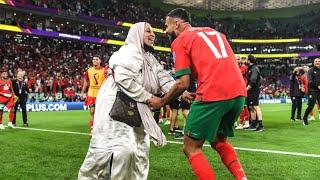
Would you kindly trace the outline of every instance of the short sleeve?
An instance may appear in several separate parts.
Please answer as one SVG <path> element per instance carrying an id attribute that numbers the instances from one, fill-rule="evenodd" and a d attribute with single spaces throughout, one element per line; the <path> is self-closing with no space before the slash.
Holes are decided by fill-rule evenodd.
<path id="1" fill-rule="evenodd" d="M 173 56 L 175 71 L 175 77 L 177 77 L 188 74 L 191 74 L 190 62 L 189 53 L 185 47 L 184 47 L 182 38 L 175 40 L 171 48 L 172 48 L 172 52 Z"/>

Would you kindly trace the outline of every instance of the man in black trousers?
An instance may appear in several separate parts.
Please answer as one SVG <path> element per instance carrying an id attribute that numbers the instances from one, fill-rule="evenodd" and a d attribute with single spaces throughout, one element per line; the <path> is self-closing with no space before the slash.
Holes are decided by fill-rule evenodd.
<path id="1" fill-rule="evenodd" d="M 320 101 L 320 58 L 316 58 L 314 61 L 314 67 L 310 68 L 310 69 L 308 72 L 308 106 L 305 112 L 303 119 L 303 125 L 308 125 L 308 116 L 314 107 L 315 103 Z"/>
<path id="2" fill-rule="evenodd" d="M 303 69 L 300 67 L 296 67 L 293 72 L 290 78 L 290 95 L 292 103 L 291 114 L 291 120 L 294 121 L 295 121 L 295 114 L 297 109 L 297 113 L 296 117 L 298 120 L 302 120 L 301 116 L 302 104 L 302 98 L 304 94 L 302 89 L 303 87 L 300 79 L 301 77 L 304 73 Z"/>
<path id="3" fill-rule="evenodd" d="M 16 112 L 15 110 L 13 124 L 16 125 L 16 114 L 18 105 L 20 105 L 21 110 L 22 108 L 23 123 L 23 127 L 28 127 L 26 107 L 26 104 L 29 90 L 28 89 L 27 85 L 24 81 L 24 77 L 23 79 L 25 72 L 23 71 L 18 71 L 17 76 L 17 78 L 12 81 L 13 88 L 15 95 L 19 98 L 15 105 Z"/>
<path id="4" fill-rule="evenodd" d="M 259 99 L 261 80 L 261 75 L 259 67 L 257 65 L 256 59 L 253 55 L 249 55 L 248 58 L 249 65 L 248 76 L 247 95 L 248 93 L 247 102 L 247 106 L 248 106 L 251 117 L 251 122 L 250 126 L 247 130 L 252 130 L 258 132 L 264 131 L 264 127 L 262 123 L 262 112 L 259 106 Z"/>

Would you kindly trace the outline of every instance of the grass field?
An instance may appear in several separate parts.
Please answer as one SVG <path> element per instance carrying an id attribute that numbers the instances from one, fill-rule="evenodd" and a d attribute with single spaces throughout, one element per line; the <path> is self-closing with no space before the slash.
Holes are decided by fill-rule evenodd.
<path id="1" fill-rule="evenodd" d="M 48 132 L 33 130 L 31 128 L 88 133 L 88 111 L 67 111 L 65 112 L 35 112 L 29 113 L 29 122 L 30 126 L 29 130 L 21 129 L 6 129 L 0 131 L 0 179 L 76 179 L 78 170 L 86 154 L 89 142 L 89 136 L 82 134 L 69 134 L 61 132 Z M 262 133 L 243 131 L 236 131 L 236 137 L 229 139 L 235 147 L 288 152 L 293 152 L 307 154 L 314 154 L 314 157 L 308 157 L 299 155 L 295 155 L 261 152 L 255 152 L 244 150 L 236 150 L 239 156 L 249 179 L 299 179 L 310 180 L 319 179 L 320 173 L 320 120 L 312 121 L 309 126 L 303 126 L 301 122 L 290 122 L 290 104 L 273 104 L 271 105 L 263 105 L 262 108 L 266 130 Z M 181 150 L 183 145 L 170 143 L 165 147 L 159 148 L 152 145 L 150 153 L 150 164 L 149 179 L 154 180 L 180 180 L 195 179 L 185 157 Z M 233 179 L 218 157 L 215 152 L 208 147 L 204 147 L 204 151 L 211 163 L 216 173 L 217 179 Z M 16 123 L 21 127 L 21 119 L 20 112 Z M 171 136 L 167 135 L 169 141 L 183 142 L 178 140 L 174 140 Z M 163 130 L 167 134 L 168 126 L 162 126 Z M 4 118 L 7 125 L 7 113 Z"/>

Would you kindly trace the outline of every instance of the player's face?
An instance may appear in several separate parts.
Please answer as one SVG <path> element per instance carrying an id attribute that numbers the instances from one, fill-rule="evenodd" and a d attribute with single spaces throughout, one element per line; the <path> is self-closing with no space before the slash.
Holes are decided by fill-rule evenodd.
<path id="1" fill-rule="evenodd" d="M 303 68 L 304 72 L 308 72 L 309 68 L 308 66 L 304 66 Z"/>
<path id="2" fill-rule="evenodd" d="M 23 79 L 24 73 L 20 72 L 18 72 L 17 75 L 17 79 L 20 81 L 24 80 Z"/>
<path id="3" fill-rule="evenodd" d="M 8 73 L 6 72 L 2 72 L 1 74 L 1 78 L 6 79 L 8 77 Z"/>
<path id="4" fill-rule="evenodd" d="M 145 45 L 152 47 L 154 43 L 155 37 L 155 35 L 150 24 L 146 23 L 145 25 L 144 34 L 143 41 Z"/>
<path id="5" fill-rule="evenodd" d="M 93 66 L 98 67 L 101 65 L 101 59 L 98 57 L 93 57 L 92 61 L 93 65 Z"/>
<path id="6" fill-rule="evenodd" d="M 174 18 L 167 16 L 166 18 L 165 25 L 165 29 L 164 27 L 165 31 L 164 32 L 168 35 L 170 43 L 170 46 L 172 42 L 176 39 L 177 35 L 175 32 L 176 24 Z"/>
<path id="7" fill-rule="evenodd" d="M 314 60 L 314 65 L 318 68 L 320 68 L 320 59 L 318 58 Z"/>

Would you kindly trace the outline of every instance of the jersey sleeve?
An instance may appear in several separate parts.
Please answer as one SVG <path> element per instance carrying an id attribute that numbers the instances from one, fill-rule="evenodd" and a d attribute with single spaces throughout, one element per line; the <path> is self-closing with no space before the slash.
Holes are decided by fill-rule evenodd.
<path id="1" fill-rule="evenodd" d="M 190 62 L 189 53 L 188 51 L 183 44 L 183 40 L 181 37 L 180 39 L 176 39 L 176 40 L 172 46 L 172 51 L 174 63 L 175 71 L 175 77 L 179 77 L 183 75 L 190 74 L 191 74 Z"/>

